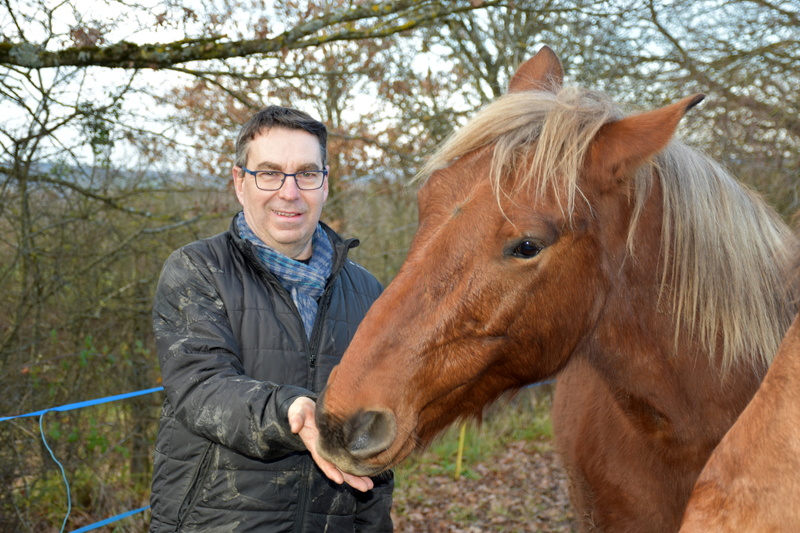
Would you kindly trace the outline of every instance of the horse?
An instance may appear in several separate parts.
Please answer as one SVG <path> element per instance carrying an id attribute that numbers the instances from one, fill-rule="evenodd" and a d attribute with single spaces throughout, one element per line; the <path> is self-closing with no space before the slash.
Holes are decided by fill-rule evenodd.
<path id="1" fill-rule="evenodd" d="M 800 530 L 800 455 L 800 315 L 798 315 L 785 336 L 761 385 L 751 401 L 714 451 L 701 473 L 689 500 L 680 531 L 686 533 L 794 532 Z"/>
<path id="2" fill-rule="evenodd" d="M 546 46 L 516 70 L 506 93 L 480 110 L 447 140 L 421 169 L 418 196 L 419 224 L 403 266 L 365 317 L 317 402 L 318 452 L 344 472 L 368 476 L 379 475 L 426 445 L 448 425 L 465 418 L 480 418 L 486 405 L 531 383 L 557 377 L 552 415 L 557 446 L 569 475 L 571 498 L 583 531 L 643 532 L 677 531 L 693 485 L 710 454 L 754 394 L 797 309 L 785 288 L 787 255 L 796 238 L 769 206 L 711 159 L 673 138 L 681 118 L 705 96 L 693 95 L 656 110 L 626 115 L 621 106 L 599 91 L 565 83 L 562 62 Z"/>

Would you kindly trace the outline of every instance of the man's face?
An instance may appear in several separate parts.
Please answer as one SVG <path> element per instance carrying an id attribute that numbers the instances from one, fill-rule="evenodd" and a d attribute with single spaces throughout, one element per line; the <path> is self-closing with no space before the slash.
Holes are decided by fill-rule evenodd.
<path id="1" fill-rule="evenodd" d="M 281 253 L 293 259 L 307 259 L 312 253 L 311 240 L 320 218 L 323 205 L 328 195 L 328 178 L 318 190 L 299 190 L 293 177 L 287 177 L 279 191 L 264 191 L 257 188 L 254 177 L 235 166 L 232 171 L 237 198 L 243 208 L 247 223 L 263 242 Z M 305 131 L 275 127 L 258 134 L 250 141 L 246 166 L 250 170 L 274 170 L 286 173 L 293 173 L 304 170 L 323 170 L 319 140 L 315 136 Z"/>

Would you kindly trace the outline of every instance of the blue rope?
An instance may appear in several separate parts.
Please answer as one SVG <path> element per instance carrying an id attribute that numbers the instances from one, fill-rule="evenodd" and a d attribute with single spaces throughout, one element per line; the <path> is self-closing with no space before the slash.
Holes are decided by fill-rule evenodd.
<path id="1" fill-rule="evenodd" d="M 128 393 L 102 398 L 74 403 L 46 409 L 30 413 L 12 416 L 8 416 L 0 418 L 0 422 L 6 421 L 19 418 L 38 416 L 50 411 L 63 412 L 115 401 L 134 397 L 149 394 L 155 392 L 162 391 L 164 387 L 156 387 L 150 389 Z"/>
<path id="2" fill-rule="evenodd" d="M 66 488 L 68 508 L 62 524 L 60 532 L 63 532 L 66 526 L 67 520 L 71 512 L 71 501 L 70 488 L 63 465 L 57 460 L 53 451 L 48 444 L 43 427 L 43 422 L 44 414 L 48 411 L 43 411 L 39 417 L 39 427 L 42 440 L 53 461 L 57 464 L 60 469 L 64 483 Z"/>
<path id="3" fill-rule="evenodd" d="M 10 416 L 0 418 L 0 422 L 27 417 L 38 416 L 41 439 L 54 462 L 58 465 L 66 488 L 68 508 L 59 533 L 64 533 L 66 524 L 71 512 L 71 497 L 70 486 L 63 466 L 57 459 L 53 451 L 47 442 L 43 426 L 43 419 L 45 414 L 52 411 L 61 412 L 73 410 L 148 394 L 155 392 L 162 391 L 164 387 L 157 387 L 149 389 L 102 398 L 69 404 L 20 415 Z M 72 532 L 73 533 L 88 531 L 122 519 L 137 513 L 145 511 L 149 506 L 130 511 L 81 528 Z"/>
<path id="4" fill-rule="evenodd" d="M 143 512 L 150 508 L 150 506 L 146 506 L 141 508 L 129 511 L 106 519 L 80 528 L 76 530 L 71 531 L 70 533 L 81 533 L 93 530 L 128 517 L 138 513 Z"/>
<path id="5" fill-rule="evenodd" d="M 163 391 L 163 387 L 156 387 L 150 389 L 69 404 L 24 414 L 0 418 L 0 422 L 27 417 L 39 416 L 39 427 L 42 440 L 51 457 L 61 470 L 62 478 L 66 487 L 68 508 L 61 527 L 60 533 L 64 532 L 68 518 L 71 512 L 71 496 L 69 483 L 63 466 L 56 458 L 46 439 L 43 427 L 43 416 L 50 411 L 63 412 L 120 400 L 148 394 L 155 392 Z M 151 506 L 147 506 L 132 510 L 74 530 L 69 533 L 82 533 L 93 530 L 147 510 Z M 533 383 L 527 387 L 532 387 L 554 383 L 555 380 Z"/>

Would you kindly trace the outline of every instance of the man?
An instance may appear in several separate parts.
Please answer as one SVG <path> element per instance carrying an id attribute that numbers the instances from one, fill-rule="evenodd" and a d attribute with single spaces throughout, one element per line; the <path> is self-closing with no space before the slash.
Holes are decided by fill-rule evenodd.
<path id="1" fill-rule="evenodd" d="M 233 182 L 243 210 L 235 216 L 228 232 L 189 244 L 173 253 L 164 266 L 154 300 L 154 329 L 166 396 L 157 439 L 153 480 L 151 533 L 180 531 L 247 532 L 310 532 L 391 531 L 392 476 L 373 480 L 344 474 L 316 454 L 317 430 L 314 421 L 314 400 L 345 350 L 365 313 L 382 290 L 374 276 L 347 258 L 348 249 L 358 245 L 356 240 L 344 240 L 319 220 L 328 192 L 325 125 L 298 111 L 272 105 L 256 114 L 242 129 L 237 140 Z"/>

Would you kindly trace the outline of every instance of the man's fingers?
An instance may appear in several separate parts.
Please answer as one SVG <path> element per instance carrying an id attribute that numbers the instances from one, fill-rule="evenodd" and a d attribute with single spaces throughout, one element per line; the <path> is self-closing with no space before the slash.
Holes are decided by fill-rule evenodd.
<path id="1" fill-rule="evenodd" d="M 374 483 L 370 478 L 351 475 L 341 471 L 332 463 L 322 458 L 318 453 L 316 449 L 318 434 L 314 416 L 315 402 L 309 398 L 301 396 L 291 404 L 288 413 L 289 424 L 293 433 L 299 434 L 315 462 L 326 477 L 338 484 L 346 483 L 357 490 L 364 492 L 373 489 Z"/>
<path id="2" fill-rule="evenodd" d="M 319 464 L 322 462 L 318 461 L 317 463 L 323 471 L 323 472 L 329 479 L 338 484 L 342 484 L 346 481 L 344 475 L 340 470 L 330 463 L 326 464 Z"/>
<path id="3" fill-rule="evenodd" d="M 371 478 L 356 476 L 343 472 L 332 463 L 321 457 L 315 447 L 310 448 L 312 457 L 315 462 L 327 477 L 334 482 L 338 484 L 346 483 L 352 487 L 362 492 L 373 489 L 374 483 Z"/>
<path id="4" fill-rule="evenodd" d="M 355 476 L 341 471 L 336 466 L 317 456 L 315 461 L 329 479 L 338 484 L 346 483 L 357 490 L 364 492 L 371 490 L 374 486 L 372 479 L 368 477 Z"/>
<path id="5" fill-rule="evenodd" d="M 346 483 L 352 487 L 362 492 L 365 492 L 370 490 L 374 487 L 374 483 L 371 478 L 367 477 L 361 477 L 350 475 L 351 474 L 342 473 L 345 484 Z"/>

